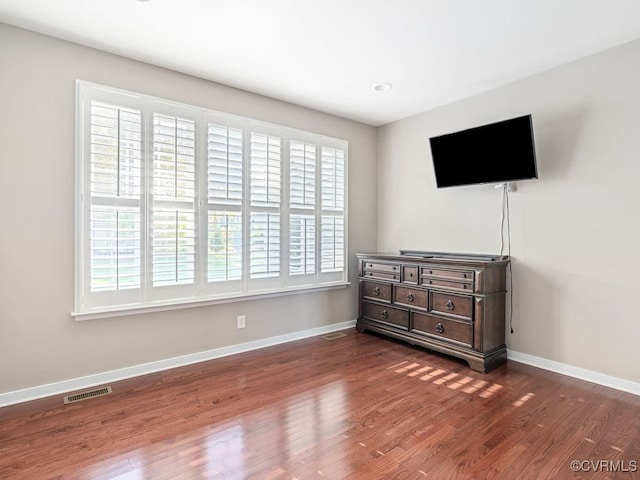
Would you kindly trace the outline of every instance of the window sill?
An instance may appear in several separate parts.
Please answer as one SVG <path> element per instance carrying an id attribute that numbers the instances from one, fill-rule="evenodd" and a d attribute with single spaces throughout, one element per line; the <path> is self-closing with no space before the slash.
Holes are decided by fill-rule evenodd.
<path id="1" fill-rule="evenodd" d="M 112 308 L 96 309 L 84 312 L 72 312 L 71 315 L 77 321 L 81 321 L 105 318 L 117 317 L 173 310 L 198 307 L 256 299 L 270 298 L 295 294 L 308 293 L 345 288 L 350 285 L 350 282 L 341 282 L 339 283 L 308 287 L 296 287 L 285 290 L 271 291 L 263 293 L 253 293 L 233 295 L 226 295 L 222 297 L 210 297 L 198 299 L 190 299 L 183 301 L 174 301 L 132 306 L 120 306 Z"/>

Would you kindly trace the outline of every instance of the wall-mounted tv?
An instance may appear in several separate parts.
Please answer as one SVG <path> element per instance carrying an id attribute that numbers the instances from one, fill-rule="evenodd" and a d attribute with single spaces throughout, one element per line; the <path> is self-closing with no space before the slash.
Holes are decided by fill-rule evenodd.
<path id="1" fill-rule="evenodd" d="M 430 138 L 430 143 L 437 187 L 439 188 L 465 185 L 491 183 L 503 183 L 537 178 L 536 158 L 531 114 Z"/>

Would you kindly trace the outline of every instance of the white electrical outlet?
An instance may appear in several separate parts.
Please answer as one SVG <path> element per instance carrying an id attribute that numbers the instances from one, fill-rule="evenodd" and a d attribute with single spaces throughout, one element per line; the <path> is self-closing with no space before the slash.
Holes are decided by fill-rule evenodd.
<path id="1" fill-rule="evenodd" d="M 241 315 L 237 316 L 237 328 L 240 329 L 245 328 L 246 326 L 246 316 L 244 315 Z"/>

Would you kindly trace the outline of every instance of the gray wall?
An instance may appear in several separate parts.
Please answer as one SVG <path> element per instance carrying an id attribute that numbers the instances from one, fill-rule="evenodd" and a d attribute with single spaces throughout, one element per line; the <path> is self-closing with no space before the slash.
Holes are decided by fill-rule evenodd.
<path id="1" fill-rule="evenodd" d="M 640 379 L 640 322 L 637 308 L 640 297 L 640 187 L 640 42 L 635 42 L 477 96 L 381 127 L 378 132 L 378 250 L 395 251 L 402 248 L 467 252 L 498 253 L 500 248 L 501 191 L 487 185 L 436 190 L 428 141 L 428 137 L 532 112 L 533 116 L 540 179 L 517 184 L 517 191 L 510 195 L 514 292 L 514 335 L 507 334 L 508 349 L 639 383 Z"/>
<path id="2" fill-rule="evenodd" d="M 184 355 L 353 320 L 357 314 L 357 285 L 354 252 L 375 250 L 375 136 L 375 128 L 70 43 L 0 24 L 0 132 L 2 149 L 0 163 L 0 393 L 12 391 Z M 351 286 L 342 289 L 116 318 L 76 322 L 72 317 L 74 290 L 74 140 L 75 79 L 81 79 L 349 140 L 349 190 L 352 194 L 348 214 L 350 223 L 348 232 Z M 234 325 L 238 314 L 247 315 L 247 329 L 237 330 Z"/>

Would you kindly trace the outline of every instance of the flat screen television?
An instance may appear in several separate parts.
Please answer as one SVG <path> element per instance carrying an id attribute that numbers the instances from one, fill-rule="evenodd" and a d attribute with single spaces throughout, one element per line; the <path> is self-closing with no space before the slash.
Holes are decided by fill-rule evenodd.
<path id="1" fill-rule="evenodd" d="M 537 167 L 531 114 L 430 138 L 430 143 L 437 188 L 488 183 L 504 183 L 537 178 Z"/>

